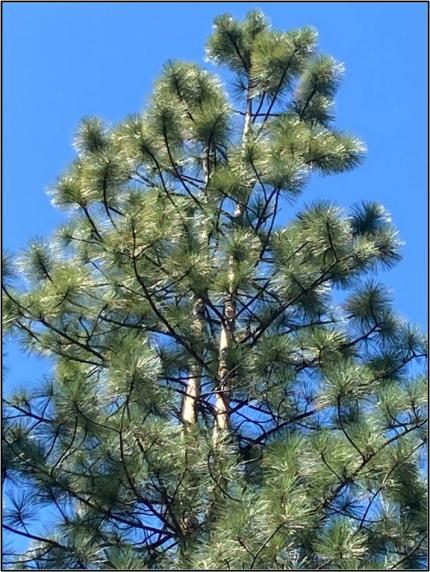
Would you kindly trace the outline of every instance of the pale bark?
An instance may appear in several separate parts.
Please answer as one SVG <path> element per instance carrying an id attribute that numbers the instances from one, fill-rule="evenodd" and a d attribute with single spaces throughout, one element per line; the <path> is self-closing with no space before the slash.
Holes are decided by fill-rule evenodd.
<path id="1" fill-rule="evenodd" d="M 190 364 L 188 380 L 186 386 L 186 394 L 183 399 L 181 410 L 181 418 L 185 430 L 189 429 L 197 423 L 198 409 L 198 405 L 201 389 L 202 365 L 194 361 Z M 204 300 L 200 297 L 196 297 L 193 309 L 193 320 L 192 324 L 193 332 L 197 339 L 203 340 L 205 323 L 204 314 Z M 204 173 L 205 184 L 207 185 L 209 178 L 209 170 L 210 168 L 209 161 L 202 160 L 202 166 Z M 207 148 L 206 152 L 210 152 Z"/>
<path id="2" fill-rule="evenodd" d="M 231 344 L 234 339 L 234 333 L 236 317 L 236 303 L 235 298 L 237 293 L 234 287 L 234 260 L 230 257 L 229 264 L 229 280 L 230 284 L 228 296 L 224 299 L 224 323 L 222 324 L 219 348 L 219 362 L 217 386 L 215 396 L 215 424 L 213 432 L 213 442 L 215 446 L 218 443 L 222 435 L 228 430 L 229 422 L 229 373 L 226 359 L 226 355 Z M 250 88 L 248 88 L 247 104 L 242 137 L 242 146 L 244 150 L 252 123 L 252 101 L 250 97 Z M 243 216 L 244 205 L 237 202 L 233 216 L 238 218 Z"/>
<path id="3" fill-rule="evenodd" d="M 198 403 L 200 395 L 202 368 L 200 364 L 193 362 L 190 366 L 189 375 L 186 387 L 186 394 L 183 398 L 181 412 L 181 418 L 185 429 L 188 429 L 197 423 Z M 198 339 L 202 339 L 204 331 L 204 301 L 199 296 L 194 303 L 193 314 L 193 321 L 192 325 L 194 334 Z"/>
<path id="4" fill-rule="evenodd" d="M 250 131 L 252 123 L 252 101 L 248 95 L 247 104 L 247 110 L 245 115 L 244 122 L 242 137 L 242 147 L 244 150 L 246 143 Z M 234 213 L 234 217 L 242 217 L 244 205 L 241 203 L 237 203 L 235 209 Z"/>
<path id="5" fill-rule="evenodd" d="M 226 299 L 224 305 L 224 323 L 221 330 L 219 350 L 218 385 L 215 397 L 215 423 L 213 435 L 213 441 L 215 445 L 223 433 L 228 429 L 229 413 L 228 409 L 229 405 L 228 377 L 229 371 L 227 365 L 226 355 L 233 339 L 236 311 L 235 303 L 233 299 Z"/>

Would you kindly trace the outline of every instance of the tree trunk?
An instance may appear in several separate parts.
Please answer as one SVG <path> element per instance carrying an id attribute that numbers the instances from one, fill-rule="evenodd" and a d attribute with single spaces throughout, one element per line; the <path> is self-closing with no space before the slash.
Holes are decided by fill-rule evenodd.
<path id="1" fill-rule="evenodd" d="M 186 387 L 186 394 L 183 398 L 181 412 L 181 419 L 184 425 L 185 430 L 189 429 L 197 423 L 198 403 L 200 395 L 202 367 L 199 363 L 193 362 L 190 366 L 188 379 Z M 195 301 L 193 311 L 193 321 L 192 325 L 195 337 L 201 340 L 203 338 L 204 326 L 204 303 L 202 298 L 198 297 Z"/>
<path id="2" fill-rule="evenodd" d="M 198 405 L 201 388 L 202 365 L 194 361 L 190 364 L 188 380 L 186 387 L 186 394 L 183 399 L 181 410 L 181 419 L 184 425 L 184 429 L 188 430 L 197 423 Z M 193 321 L 192 326 L 193 332 L 197 339 L 202 341 L 204 332 L 204 311 L 205 307 L 203 298 L 196 296 L 193 309 Z M 205 186 L 208 183 L 210 166 L 209 161 L 203 160 L 202 165 L 204 174 Z M 209 148 L 205 151 L 209 154 Z"/>
<path id="3" fill-rule="evenodd" d="M 229 420 L 229 382 L 228 377 L 229 373 L 226 358 L 228 350 L 233 340 L 234 334 L 236 315 L 236 291 L 233 286 L 234 280 L 234 260 L 230 257 L 229 264 L 229 269 L 230 285 L 229 294 L 224 301 L 224 322 L 222 326 L 220 338 L 219 351 L 218 386 L 216 390 L 215 401 L 215 423 L 213 435 L 213 441 L 214 445 L 218 442 L 222 434 L 224 434 L 228 428 Z M 252 121 L 252 100 L 250 96 L 250 83 L 248 89 L 247 103 L 242 136 L 242 148 L 245 149 L 246 142 L 251 129 Z M 244 205 L 237 202 L 234 213 L 234 217 L 239 218 L 243 216 L 244 212 Z"/>
<path id="4" fill-rule="evenodd" d="M 225 300 L 224 307 L 224 323 L 222 327 L 220 339 L 219 354 L 218 385 L 215 397 L 215 424 L 213 436 L 213 441 L 215 445 L 228 428 L 229 414 L 228 368 L 227 359 L 227 353 L 233 339 L 235 323 L 236 309 L 234 299 L 230 298 Z"/>

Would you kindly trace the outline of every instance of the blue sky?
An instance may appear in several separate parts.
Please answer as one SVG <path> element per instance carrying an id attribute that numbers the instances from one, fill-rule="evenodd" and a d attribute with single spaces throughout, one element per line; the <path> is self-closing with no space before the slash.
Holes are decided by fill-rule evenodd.
<path id="1" fill-rule="evenodd" d="M 381 279 L 393 290 L 396 310 L 424 328 L 427 322 L 426 292 L 427 274 L 427 113 L 426 90 L 427 83 L 426 36 L 427 6 L 423 3 L 231 3 L 9 3 L 3 4 L 4 57 L 4 132 L 3 229 L 4 247 L 17 252 L 34 236 L 49 235 L 62 219 L 62 213 L 51 206 L 46 191 L 74 156 L 71 144 L 76 126 L 83 116 L 95 114 L 114 124 L 128 114 L 142 109 L 164 61 L 170 58 L 184 59 L 203 64 L 205 43 L 215 15 L 227 11 L 240 18 L 251 8 L 262 8 L 277 28 L 285 29 L 309 25 L 319 29 L 320 49 L 346 63 L 346 77 L 337 97 L 337 125 L 364 139 L 368 147 L 367 159 L 361 168 L 347 174 L 313 179 L 301 200 L 283 211 L 284 221 L 293 216 L 303 203 L 319 198 L 328 198 L 346 207 L 361 199 L 380 201 L 387 208 L 404 241 L 403 260 L 395 269 L 382 275 Z M 24 357 L 8 343 L 6 390 L 27 381 L 33 382 L 47 372 L 47 366 L 32 358 Z"/>

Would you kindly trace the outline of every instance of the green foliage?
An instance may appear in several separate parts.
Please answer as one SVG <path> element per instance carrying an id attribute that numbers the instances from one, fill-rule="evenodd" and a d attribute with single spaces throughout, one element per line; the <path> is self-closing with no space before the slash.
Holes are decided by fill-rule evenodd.
<path id="1" fill-rule="evenodd" d="M 357 534 L 353 522 L 339 520 L 334 522 L 321 535 L 319 539 L 314 543 L 314 548 L 319 557 L 323 560 L 324 564 L 329 565 L 337 569 L 357 569 L 361 560 L 366 552 L 366 536 L 362 533 Z"/>
<path id="2" fill-rule="evenodd" d="M 93 154 L 96 155 L 106 151 L 109 146 L 109 140 L 107 131 L 100 119 L 96 117 L 88 117 L 83 119 L 75 138 L 75 148 L 81 156 L 89 155 Z"/>
<path id="3" fill-rule="evenodd" d="M 421 332 L 396 314 L 391 295 L 374 273 L 399 262 L 401 243 L 388 215 L 378 203 L 366 202 L 343 209 L 327 200 L 314 201 L 281 225 L 277 213 L 303 191 L 312 174 L 336 175 L 354 168 L 363 159 L 364 143 L 334 126 L 334 100 L 343 71 L 342 65 L 318 51 L 316 31 L 306 28 L 285 32 L 273 29 L 260 11 L 252 11 L 240 22 L 227 15 L 218 16 L 206 48 L 209 60 L 230 70 L 236 97 L 232 98 L 217 76 L 192 63 L 167 61 L 146 110 L 110 127 L 94 116 L 82 120 L 75 138 L 76 158 L 50 191 L 54 205 L 67 210 L 67 219 L 51 239 L 35 238 L 21 254 L 5 257 L 3 288 L 4 331 L 26 351 L 51 357 L 50 376 L 33 390 L 23 387 L 5 395 L 3 439 L 6 531 L 30 540 L 23 554 L 4 552 L 4 567 L 14 569 L 409 569 L 426 567 L 426 492 L 422 469 L 426 432 L 426 381 L 424 371 L 427 343 Z M 47 513 L 54 515 L 42 531 L 36 524 Z M 224 413 L 229 429 L 216 431 Z"/>

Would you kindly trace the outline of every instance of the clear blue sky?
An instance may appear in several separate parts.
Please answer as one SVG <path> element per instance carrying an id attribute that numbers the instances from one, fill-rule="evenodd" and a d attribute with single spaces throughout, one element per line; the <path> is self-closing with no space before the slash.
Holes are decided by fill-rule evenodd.
<path id="1" fill-rule="evenodd" d="M 164 61 L 172 57 L 203 63 L 205 42 L 215 15 L 227 11 L 240 18 L 251 8 L 262 8 L 276 27 L 284 29 L 309 25 L 316 27 L 320 35 L 320 48 L 346 64 L 346 76 L 337 98 L 337 125 L 363 138 L 368 146 L 367 159 L 362 167 L 348 174 L 313 179 L 300 202 L 284 211 L 285 221 L 304 203 L 317 198 L 329 198 L 346 207 L 361 199 L 377 200 L 385 205 L 406 244 L 403 250 L 404 259 L 395 269 L 382 275 L 381 279 L 396 292 L 394 298 L 398 312 L 426 328 L 427 236 L 426 224 L 427 202 L 427 115 L 426 88 L 427 84 L 426 37 L 427 6 L 423 3 L 183 3 L 55 3 L 3 3 L 4 59 L 4 215 L 4 247 L 18 252 L 35 235 L 50 235 L 63 216 L 51 206 L 45 190 L 65 168 L 74 155 L 71 144 L 75 128 L 82 116 L 96 114 L 110 122 L 117 122 L 129 113 L 142 109 Z M 9 374 L 5 390 L 27 381 L 34 382 L 47 371 L 47 367 L 7 344 Z"/>
<path id="2" fill-rule="evenodd" d="M 325 196 L 346 207 L 361 199 L 379 200 L 390 212 L 404 242 L 403 260 L 395 269 L 380 276 L 394 292 L 397 310 L 415 323 L 426 326 L 427 237 L 426 223 L 427 203 L 427 116 L 426 5 L 422 3 L 232 3 L 40 3 L 4 3 L 4 246 L 16 252 L 36 235 L 50 235 L 63 216 L 51 206 L 45 190 L 65 168 L 74 155 L 71 143 L 76 126 L 82 116 L 96 114 L 110 122 L 120 121 L 126 114 L 142 109 L 164 61 L 171 57 L 203 63 L 205 42 L 215 15 L 228 10 L 239 18 L 252 8 L 262 7 L 276 27 L 284 29 L 311 24 L 320 31 L 320 48 L 346 63 L 346 76 L 337 98 L 337 125 L 363 138 L 368 145 L 368 156 L 363 166 L 348 174 L 313 179 L 300 202 L 282 213 L 285 219 L 294 214 L 302 202 Z M 9 382 L 14 385 L 29 371 L 25 361 L 9 348 Z"/>

